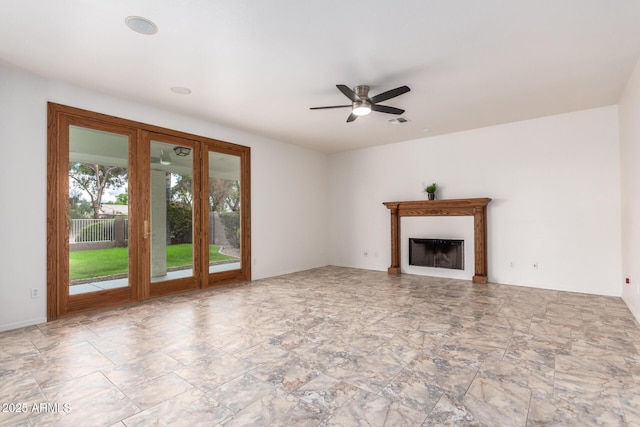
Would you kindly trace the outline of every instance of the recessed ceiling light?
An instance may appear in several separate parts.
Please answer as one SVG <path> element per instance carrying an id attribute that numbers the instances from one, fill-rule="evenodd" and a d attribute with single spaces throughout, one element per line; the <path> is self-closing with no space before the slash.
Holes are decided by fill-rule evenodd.
<path id="1" fill-rule="evenodd" d="M 137 16 L 130 16 L 125 19 L 126 25 L 132 30 L 138 33 L 146 35 L 152 35 L 158 32 L 158 27 L 151 21 L 149 19 Z"/>
<path id="2" fill-rule="evenodd" d="M 182 95 L 186 95 L 191 94 L 191 90 L 189 88 L 183 87 L 171 87 L 170 91 L 171 90 L 174 93 Z"/>

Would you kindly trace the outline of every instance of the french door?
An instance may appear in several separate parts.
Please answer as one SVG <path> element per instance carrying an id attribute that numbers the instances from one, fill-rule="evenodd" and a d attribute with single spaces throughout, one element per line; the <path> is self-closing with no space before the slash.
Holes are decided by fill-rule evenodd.
<path id="1" fill-rule="evenodd" d="M 149 285 L 143 288 L 143 297 L 157 296 L 201 287 L 201 269 L 202 257 L 196 255 L 201 254 L 202 239 L 198 237 L 201 232 L 197 224 L 202 223 L 201 204 L 197 203 L 202 197 L 201 174 L 195 172 L 199 169 L 201 153 L 197 148 L 197 142 L 180 137 L 144 131 L 142 141 L 145 161 L 141 165 L 147 173 L 141 184 L 144 203 L 144 254 L 146 255 L 142 261 L 147 267 L 142 269 L 144 277 L 142 282 Z"/>
<path id="2" fill-rule="evenodd" d="M 250 201 L 249 148 L 55 104 L 49 104 L 48 180 L 48 300 L 48 320 L 64 315 L 131 303 L 153 297 L 250 279 Z"/>

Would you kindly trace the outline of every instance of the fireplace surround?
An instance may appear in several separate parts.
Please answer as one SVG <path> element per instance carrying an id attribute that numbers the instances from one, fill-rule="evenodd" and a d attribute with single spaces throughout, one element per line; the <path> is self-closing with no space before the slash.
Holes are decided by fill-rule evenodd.
<path id="1" fill-rule="evenodd" d="M 390 210 L 391 218 L 391 263 L 387 273 L 396 274 L 401 274 L 400 261 L 400 219 L 404 216 L 473 216 L 474 224 L 474 268 L 473 283 L 488 283 L 487 264 L 487 206 L 491 198 L 470 198 L 468 199 L 431 200 L 396 202 L 386 202 L 382 203 Z"/>

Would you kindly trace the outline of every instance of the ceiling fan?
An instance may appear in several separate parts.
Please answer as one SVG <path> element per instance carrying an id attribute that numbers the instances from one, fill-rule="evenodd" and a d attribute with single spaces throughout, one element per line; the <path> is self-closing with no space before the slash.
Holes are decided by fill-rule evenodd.
<path id="1" fill-rule="evenodd" d="M 319 107 L 311 107 L 310 110 L 341 108 L 351 107 L 352 111 L 346 121 L 347 123 L 355 121 L 358 116 L 366 115 L 373 111 L 399 115 L 404 113 L 405 110 L 393 107 L 377 104 L 379 103 L 398 96 L 410 91 L 409 86 L 402 86 L 379 94 L 370 98 L 368 94 L 370 86 L 364 85 L 355 86 L 353 90 L 346 86 L 339 84 L 335 86 L 348 98 L 352 101 L 352 105 L 342 105 Z"/>

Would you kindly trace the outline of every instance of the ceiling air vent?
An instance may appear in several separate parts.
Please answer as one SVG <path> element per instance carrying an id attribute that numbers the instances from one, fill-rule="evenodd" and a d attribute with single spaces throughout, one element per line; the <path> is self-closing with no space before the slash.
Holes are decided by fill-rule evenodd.
<path id="1" fill-rule="evenodd" d="M 408 122 L 408 120 L 403 117 L 398 117 L 388 120 L 388 121 L 393 124 L 402 124 Z"/>

